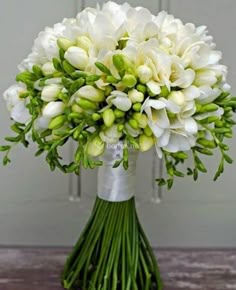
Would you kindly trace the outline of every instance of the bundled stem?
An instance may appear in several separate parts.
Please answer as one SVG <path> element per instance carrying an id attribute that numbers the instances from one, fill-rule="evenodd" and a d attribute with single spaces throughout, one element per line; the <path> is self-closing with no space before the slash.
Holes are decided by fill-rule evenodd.
<path id="1" fill-rule="evenodd" d="M 134 198 L 124 202 L 110 202 L 97 198 L 95 204 L 92 214 L 80 238 L 74 248 L 66 263 L 62 277 L 62 284 L 65 289 L 98 290 L 159 290 L 163 289 L 156 260 L 151 248 L 138 219 L 135 207 L 135 202 Z"/>

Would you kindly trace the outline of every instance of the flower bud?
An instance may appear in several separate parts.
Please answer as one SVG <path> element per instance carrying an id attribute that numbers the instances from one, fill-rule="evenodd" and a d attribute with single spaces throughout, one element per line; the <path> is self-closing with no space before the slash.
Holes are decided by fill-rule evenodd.
<path id="1" fill-rule="evenodd" d="M 80 99 L 78 100 L 77 101 L 78 105 L 83 109 L 88 110 L 96 110 L 97 108 L 96 102 L 95 104 L 94 102 L 84 99 Z"/>
<path id="2" fill-rule="evenodd" d="M 154 134 L 153 133 L 150 127 L 148 126 L 147 125 L 144 129 L 144 134 L 149 137 L 150 137 Z"/>
<path id="3" fill-rule="evenodd" d="M 118 128 L 118 132 L 122 132 L 124 128 L 124 125 L 123 124 L 119 124 L 117 130 Z"/>
<path id="4" fill-rule="evenodd" d="M 87 143 L 87 151 L 88 155 L 92 156 L 93 157 L 97 157 L 104 153 L 105 148 L 105 144 L 99 136 L 97 136 L 92 139 L 92 140 Z"/>
<path id="5" fill-rule="evenodd" d="M 128 122 L 129 125 L 134 129 L 138 129 L 139 126 L 138 122 L 134 119 L 130 119 Z"/>
<path id="6" fill-rule="evenodd" d="M 92 116 L 93 121 L 97 121 L 101 119 L 101 115 L 97 113 L 93 113 Z"/>
<path id="7" fill-rule="evenodd" d="M 200 113 L 204 113 L 211 112 L 215 111 L 219 109 L 219 106 L 213 103 L 210 104 L 202 105 L 201 108 L 196 112 Z"/>
<path id="8" fill-rule="evenodd" d="M 88 55 L 87 55 L 86 51 L 81 48 L 73 46 L 71 46 L 66 52 L 64 57 L 71 65 L 78 69 L 83 70 L 85 69 L 89 61 Z"/>
<path id="9" fill-rule="evenodd" d="M 108 109 L 104 111 L 103 114 L 103 120 L 106 127 L 108 127 L 112 126 L 113 122 L 114 124 L 115 119 L 115 115 L 112 109 Z"/>
<path id="10" fill-rule="evenodd" d="M 143 102 L 144 98 L 144 94 L 135 89 L 133 89 L 129 91 L 128 94 L 129 97 L 132 103 L 136 103 L 141 102 L 139 103 Z"/>
<path id="11" fill-rule="evenodd" d="M 113 55 L 113 63 L 116 68 L 118 71 L 119 72 L 124 71 L 125 67 L 125 63 L 122 55 L 116 54 L 118 55 Z"/>
<path id="12" fill-rule="evenodd" d="M 125 116 L 125 112 L 122 111 L 118 109 L 115 109 L 114 112 L 116 118 L 123 118 Z"/>
<path id="13" fill-rule="evenodd" d="M 86 51 L 88 51 L 92 45 L 92 43 L 90 39 L 86 36 L 79 36 L 77 39 L 77 44 L 78 46 Z"/>
<path id="14" fill-rule="evenodd" d="M 61 128 L 64 124 L 66 120 L 66 117 L 63 115 L 59 115 L 61 116 L 58 116 L 51 120 L 48 127 L 49 129 L 54 130 Z"/>
<path id="15" fill-rule="evenodd" d="M 145 128 L 147 126 L 148 120 L 147 116 L 144 114 L 138 113 L 134 113 L 133 115 L 133 119 L 137 121 L 138 122 L 138 126 L 141 128 Z"/>
<path id="16" fill-rule="evenodd" d="M 58 97 L 59 94 L 61 90 L 61 86 L 60 85 L 52 84 L 50 85 L 48 85 L 44 87 L 41 93 L 41 99 L 46 102 L 48 102 L 55 101 Z"/>
<path id="17" fill-rule="evenodd" d="M 75 104 L 72 106 L 72 111 L 78 113 L 83 113 L 84 111 L 79 105 Z"/>
<path id="18" fill-rule="evenodd" d="M 175 103 L 176 104 L 180 106 L 183 106 L 185 102 L 185 98 L 184 94 L 180 91 L 173 91 L 173 93 L 172 91 L 168 97 L 168 99 Z"/>
<path id="19" fill-rule="evenodd" d="M 65 51 L 66 51 L 75 44 L 75 43 L 67 38 L 59 38 L 57 41 L 58 46 Z"/>
<path id="20" fill-rule="evenodd" d="M 88 100 L 95 102 L 100 102 L 104 101 L 105 98 L 104 93 L 103 91 L 95 88 L 95 87 L 88 85 L 81 87 L 76 93 L 76 96 L 80 98 L 81 97 Z"/>
<path id="21" fill-rule="evenodd" d="M 153 137 L 149 137 L 145 135 L 141 135 L 140 137 L 139 135 L 139 142 L 140 150 L 143 152 L 147 151 L 153 147 L 154 143 Z"/>
<path id="22" fill-rule="evenodd" d="M 65 104 L 62 102 L 51 102 L 47 104 L 44 108 L 42 112 L 42 114 L 44 117 L 53 118 L 64 113 L 65 108 Z"/>
<path id="23" fill-rule="evenodd" d="M 153 74 L 151 69 L 147 66 L 146 65 L 142 65 L 138 67 L 137 72 L 140 82 L 144 84 L 150 81 L 152 77 Z"/>
<path id="24" fill-rule="evenodd" d="M 142 105 L 141 103 L 137 103 L 132 106 L 132 107 L 134 111 L 139 112 L 141 111 Z"/>
<path id="25" fill-rule="evenodd" d="M 123 78 L 122 80 L 122 84 L 126 87 L 131 88 L 135 86 L 137 82 L 137 80 L 134 75 L 130 74 L 126 74 Z"/>
<path id="26" fill-rule="evenodd" d="M 144 95 L 147 91 L 147 87 L 144 85 L 138 84 L 136 87 L 136 88 L 138 91 L 143 93 Z"/>
<path id="27" fill-rule="evenodd" d="M 46 76 L 50 75 L 56 72 L 56 70 L 52 62 L 49 62 L 45 63 L 42 67 L 42 71 L 45 76 Z"/>

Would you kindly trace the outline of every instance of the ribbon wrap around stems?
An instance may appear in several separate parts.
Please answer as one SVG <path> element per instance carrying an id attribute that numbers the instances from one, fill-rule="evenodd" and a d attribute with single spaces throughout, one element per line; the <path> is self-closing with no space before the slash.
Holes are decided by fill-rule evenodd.
<path id="1" fill-rule="evenodd" d="M 109 144 L 106 149 L 104 153 L 100 158 L 101 161 L 103 161 L 103 165 L 98 169 L 98 197 L 104 200 L 112 202 L 119 202 L 126 201 L 130 199 L 134 196 L 135 192 L 135 176 L 136 162 L 138 155 L 138 150 L 132 149 L 134 148 L 129 148 L 129 166 L 127 170 L 124 169 L 122 163 L 118 168 L 113 168 L 115 161 L 123 158 L 123 151 L 124 145 L 121 141 L 117 144 Z"/>

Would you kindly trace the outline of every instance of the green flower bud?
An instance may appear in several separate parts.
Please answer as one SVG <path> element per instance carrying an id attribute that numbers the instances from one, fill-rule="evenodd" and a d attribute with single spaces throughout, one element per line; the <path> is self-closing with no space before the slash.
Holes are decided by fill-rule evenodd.
<path id="1" fill-rule="evenodd" d="M 201 113 L 212 112 L 218 110 L 219 106 L 213 103 L 209 104 L 203 105 L 202 104 L 200 108 L 197 108 L 197 113 Z"/>
<path id="2" fill-rule="evenodd" d="M 136 103 L 141 102 L 139 103 L 143 102 L 144 98 L 144 94 L 135 89 L 133 89 L 128 92 L 129 99 L 130 99 L 132 103 Z"/>
<path id="3" fill-rule="evenodd" d="M 99 136 L 97 136 L 92 139 L 92 140 L 87 143 L 87 154 L 93 157 L 97 157 L 103 154 L 103 153 L 105 149 L 105 144 Z"/>
<path id="4" fill-rule="evenodd" d="M 141 111 L 142 104 L 140 103 L 135 103 L 132 107 L 134 111 L 139 112 Z"/>
<path id="5" fill-rule="evenodd" d="M 138 91 L 143 93 L 144 95 L 147 91 L 147 89 L 145 85 L 138 84 L 136 87 L 136 88 Z"/>
<path id="6" fill-rule="evenodd" d="M 79 106 L 83 109 L 88 110 L 96 110 L 97 108 L 96 102 L 95 104 L 94 102 L 84 99 L 79 99 L 77 102 Z"/>
<path id="7" fill-rule="evenodd" d="M 134 87 L 137 83 L 137 80 L 134 75 L 130 74 L 126 74 L 123 78 L 122 80 L 122 84 L 126 87 L 130 88 Z"/>
<path id="8" fill-rule="evenodd" d="M 75 43 L 72 41 L 66 38 L 59 38 L 57 41 L 58 46 L 65 51 L 69 49 L 69 47 L 73 46 Z"/>
<path id="9" fill-rule="evenodd" d="M 92 119 L 95 121 L 99 121 L 97 120 L 101 119 L 101 115 L 97 113 L 93 113 L 92 115 Z"/>
<path id="10" fill-rule="evenodd" d="M 122 132 L 124 128 L 124 125 L 123 124 L 119 124 L 117 128 L 118 132 Z"/>
<path id="11" fill-rule="evenodd" d="M 48 127 L 49 129 L 54 130 L 61 128 L 64 124 L 66 120 L 66 117 L 63 115 L 59 116 L 58 116 L 51 120 Z"/>
<path id="12" fill-rule="evenodd" d="M 116 118 L 123 118 L 125 116 L 125 112 L 118 109 L 115 109 L 114 112 Z"/>
<path id="13" fill-rule="evenodd" d="M 149 137 L 145 135 L 141 135 L 140 137 L 139 135 L 139 146 L 141 151 L 144 152 L 149 150 L 153 147 L 154 143 L 154 141 L 153 137 Z"/>
<path id="14" fill-rule="evenodd" d="M 146 115 L 144 114 L 138 113 L 134 113 L 133 115 L 133 119 L 137 121 L 138 122 L 138 126 L 141 128 L 145 128 L 146 127 L 148 123 L 148 119 Z"/>
<path id="15" fill-rule="evenodd" d="M 70 119 L 82 119 L 83 118 L 83 114 L 75 112 L 73 112 L 69 114 L 68 117 Z"/>
<path id="16" fill-rule="evenodd" d="M 84 111 L 81 107 L 76 104 L 75 103 L 72 107 L 72 111 L 78 113 L 83 113 Z"/>
<path id="17" fill-rule="evenodd" d="M 150 127 L 148 126 L 147 125 L 144 129 L 144 134 L 149 137 L 150 137 L 154 134 L 153 133 Z"/>
<path id="18" fill-rule="evenodd" d="M 114 77 L 110 75 L 107 76 L 105 81 L 108 83 L 112 84 L 116 84 L 120 81 Z"/>
<path id="19" fill-rule="evenodd" d="M 197 140 L 197 143 L 207 148 L 211 148 L 212 149 L 216 148 L 217 145 L 216 144 L 214 140 L 209 140 L 202 138 L 201 138 Z"/>
<path id="20" fill-rule="evenodd" d="M 121 72 L 124 71 L 125 67 L 125 63 L 122 55 L 116 54 L 118 55 L 113 55 L 113 63 L 116 68 L 119 71 L 117 72 Z"/>
<path id="21" fill-rule="evenodd" d="M 115 115 L 112 109 L 108 109 L 104 111 L 103 114 L 103 120 L 106 127 L 108 127 L 112 126 L 113 122 L 114 124 L 115 119 Z"/>
<path id="22" fill-rule="evenodd" d="M 129 125 L 134 129 L 138 129 L 139 126 L 138 122 L 134 119 L 130 119 L 128 122 Z"/>

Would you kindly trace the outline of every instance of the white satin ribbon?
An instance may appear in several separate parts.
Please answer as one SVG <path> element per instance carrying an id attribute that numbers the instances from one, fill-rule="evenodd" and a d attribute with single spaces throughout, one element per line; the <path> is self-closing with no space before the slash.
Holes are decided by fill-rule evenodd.
<path id="1" fill-rule="evenodd" d="M 103 156 L 99 159 L 103 161 L 103 165 L 98 169 L 98 197 L 104 200 L 112 202 L 119 202 L 126 201 L 130 199 L 134 196 L 135 192 L 135 176 L 136 162 L 138 154 L 138 151 L 133 149 L 129 149 L 129 168 L 126 170 L 124 169 L 122 164 L 117 168 L 112 168 L 116 160 L 120 160 L 123 156 L 123 143 L 119 143 L 114 145 L 108 145 L 103 155 Z"/>

